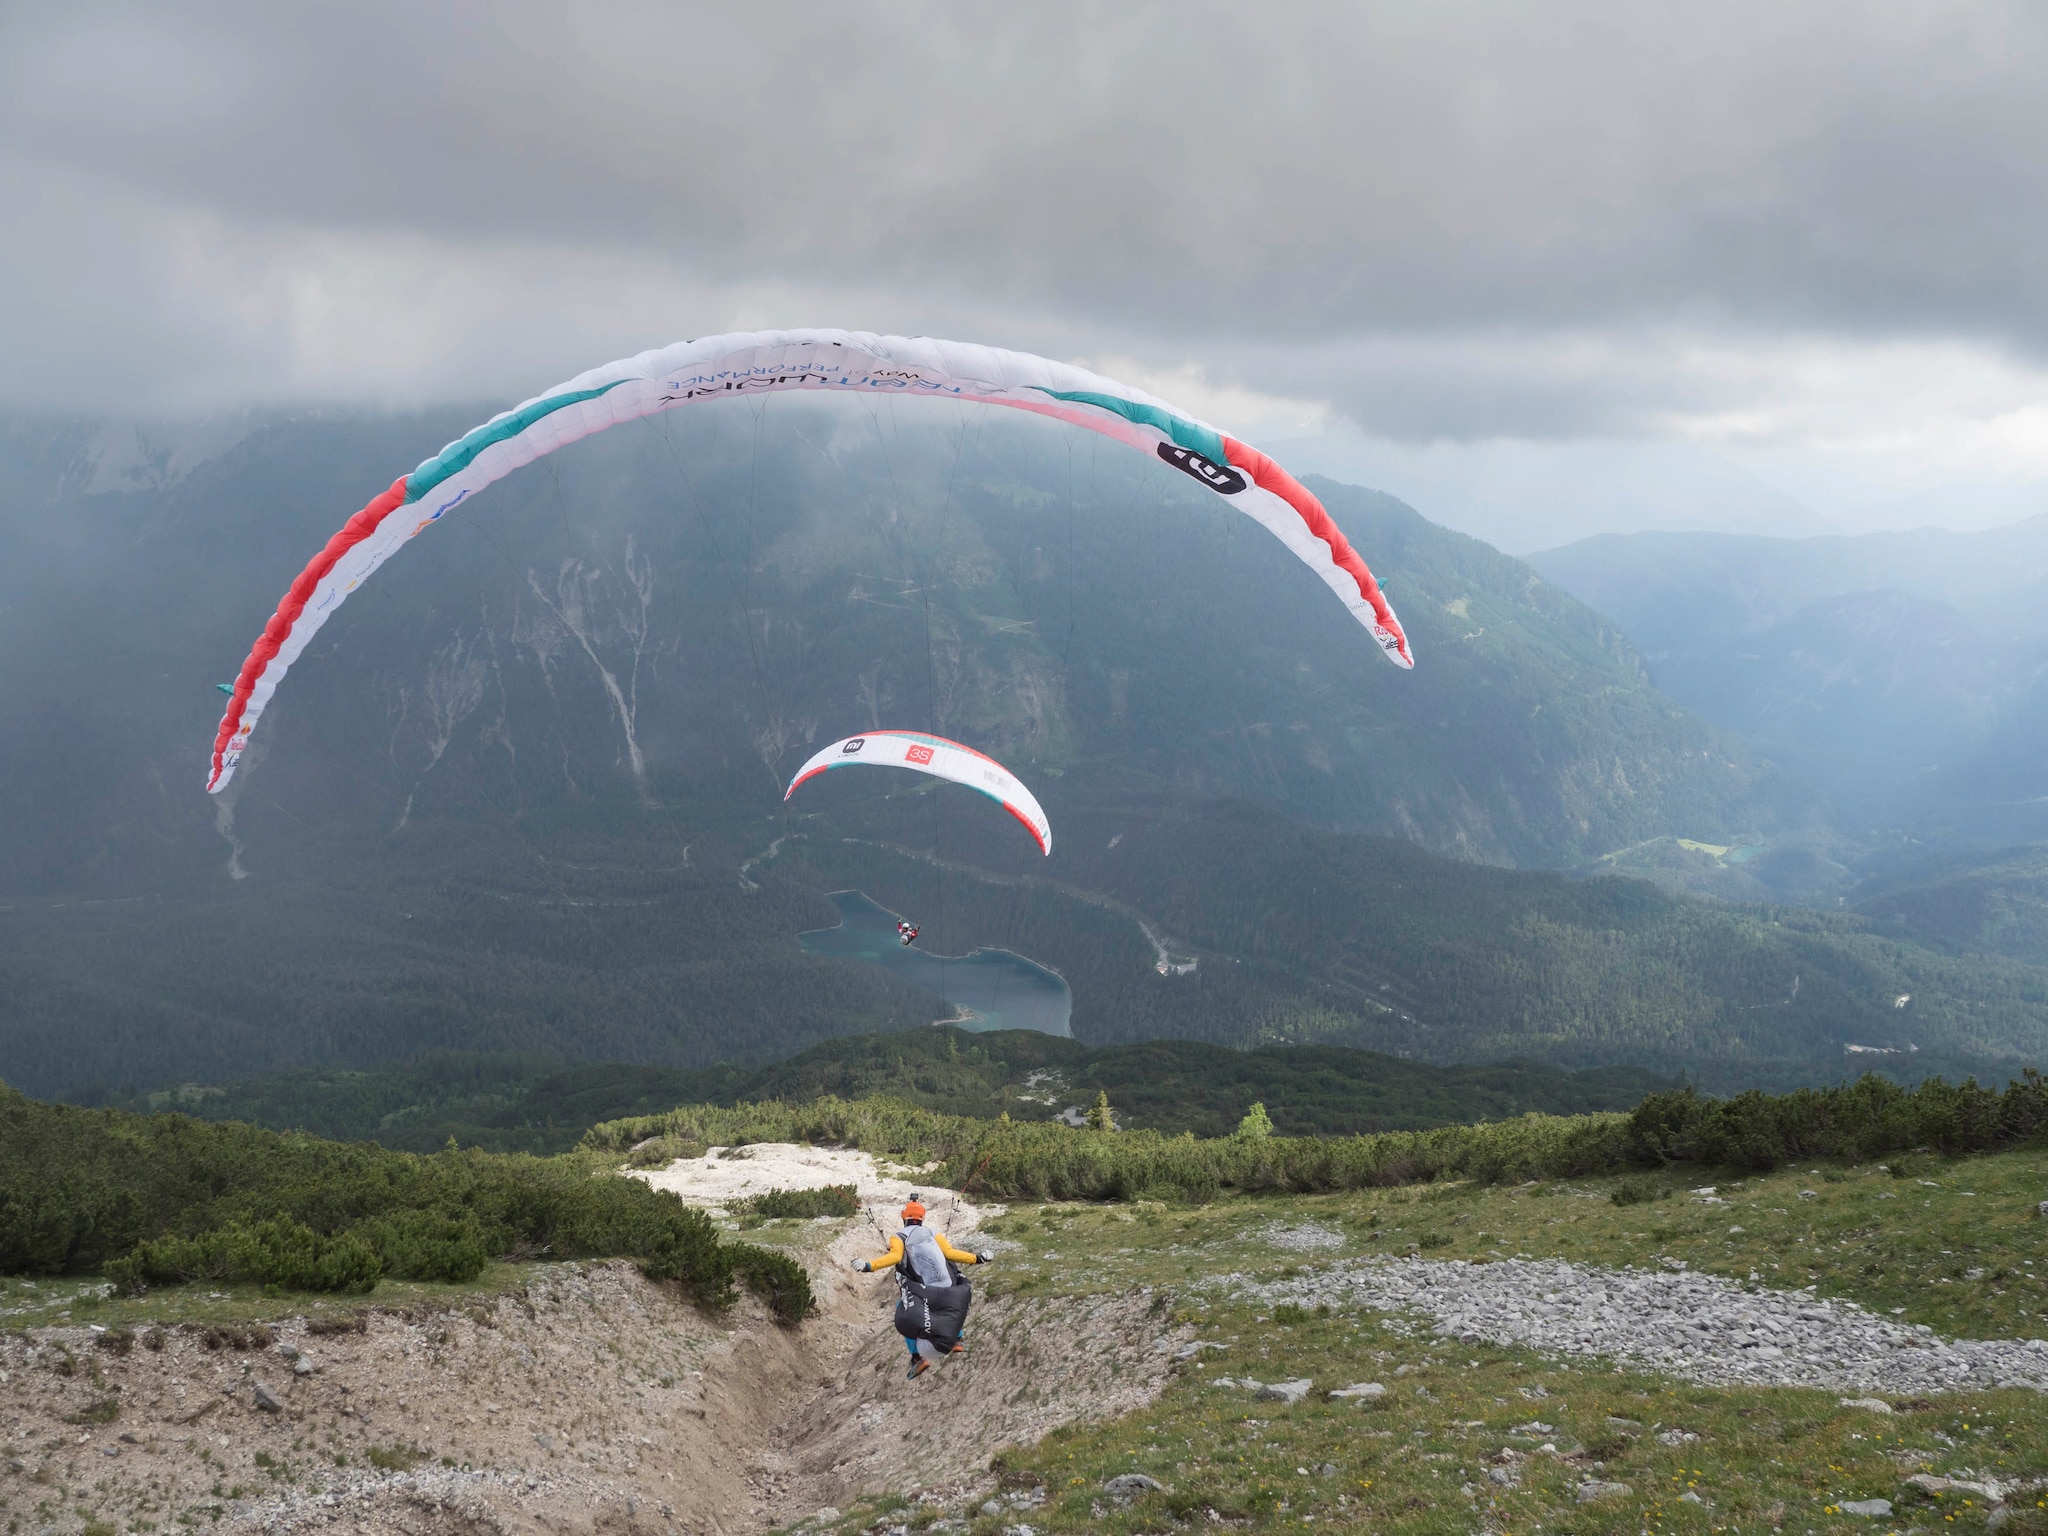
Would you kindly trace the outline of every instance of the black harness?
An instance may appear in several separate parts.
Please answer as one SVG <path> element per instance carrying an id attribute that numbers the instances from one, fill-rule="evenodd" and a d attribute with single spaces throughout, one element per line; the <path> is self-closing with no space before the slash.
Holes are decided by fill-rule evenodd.
<path id="1" fill-rule="evenodd" d="M 929 1285 L 919 1279 L 911 1263 L 907 1242 L 905 1256 L 894 1266 L 900 1295 L 893 1318 L 897 1333 L 908 1339 L 923 1339 L 948 1348 L 961 1336 L 972 1299 L 972 1287 L 955 1261 L 945 1260 L 951 1283 L 943 1286 Z"/>

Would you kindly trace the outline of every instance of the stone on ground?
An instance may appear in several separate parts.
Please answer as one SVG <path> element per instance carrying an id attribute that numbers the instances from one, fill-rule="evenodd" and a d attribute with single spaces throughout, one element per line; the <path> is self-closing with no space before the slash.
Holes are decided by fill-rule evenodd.
<path id="1" fill-rule="evenodd" d="M 1606 1498 L 1631 1496 L 1633 1491 L 1630 1485 L 1624 1483 L 1594 1480 L 1590 1480 L 1579 1485 L 1576 1491 L 1577 1502 L 1584 1504 Z"/>
<path id="2" fill-rule="evenodd" d="M 1259 1400 L 1295 1404 L 1303 1400 L 1312 1389 L 1313 1381 L 1304 1378 L 1268 1384 L 1261 1387 L 1257 1394 Z"/>
<path id="3" fill-rule="evenodd" d="M 1110 1477 L 1103 1484 L 1103 1490 L 1119 1501 L 1128 1503 L 1142 1493 L 1153 1491 L 1164 1491 L 1164 1485 L 1146 1474 L 1133 1472 Z"/>

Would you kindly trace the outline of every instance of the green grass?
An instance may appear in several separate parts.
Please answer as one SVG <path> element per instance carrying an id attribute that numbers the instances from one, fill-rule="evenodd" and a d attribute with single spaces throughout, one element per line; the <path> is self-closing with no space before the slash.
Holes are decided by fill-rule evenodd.
<path id="1" fill-rule="evenodd" d="M 1994 1390 L 1892 1400 L 1893 1416 L 1840 1406 L 1841 1392 L 1693 1385 L 1597 1360 L 1566 1364 L 1525 1348 L 1444 1342 L 1411 1316 L 1362 1309 L 1260 1308 L 1199 1282 L 1229 1272 L 1271 1279 L 1359 1255 L 1423 1250 L 1431 1258 L 1537 1257 L 1616 1265 L 1674 1258 L 1701 1270 L 1790 1289 L 1806 1286 L 1963 1337 L 2048 1336 L 2048 1223 L 2032 1214 L 2048 1177 L 2048 1153 L 2033 1151 L 1951 1161 L 1917 1157 L 1900 1178 L 1878 1166 L 1805 1167 L 1720 1185 L 1711 1206 L 1671 1175 L 1632 1175 L 1642 1199 L 1615 1205 L 1616 1177 L 1502 1187 L 1443 1185 L 1327 1196 L 1239 1196 L 1192 1208 L 1157 1203 L 1016 1205 L 986 1224 L 1003 1249 L 984 1284 L 991 1294 L 1077 1295 L 1151 1284 L 1171 1293 L 1174 1319 L 1221 1346 L 1187 1364 L 1151 1408 L 1110 1423 L 1071 1426 L 1000 1460 L 998 1497 L 1043 1500 L 987 1517 L 975 1507 L 915 1506 L 895 1519 L 964 1518 L 973 1536 L 1023 1522 L 1040 1531 L 1160 1532 L 1174 1522 L 1245 1529 L 1411 1533 L 1806 1533 L 1982 1530 L 1987 1509 L 1959 1498 L 1928 1501 L 1903 1486 L 1914 1472 L 2048 1478 L 2048 1394 Z M 1211 1383 L 1218 1377 L 1314 1380 L 1313 1396 L 1291 1408 Z M 1341 1246 L 1305 1255 L 1273 1245 L 1269 1229 L 1307 1221 L 1341 1234 Z M 1122 1508 L 1100 1491 L 1104 1479 L 1136 1470 L 1167 1486 Z M 2048 1492 L 2026 1495 L 2005 1532 L 2048 1533 Z M 1392 1390 L 1377 1406 L 1323 1398 L 1330 1387 L 1377 1380 Z M 1844 1499 L 1889 1498 L 1892 1520 L 1861 1520 L 1838 1512 Z M 1627 1484 L 1631 1492 L 1580 1505 L 1577 1488 L 1589 1480 Z M 1514 1487 L 1491 1480 L 1506 1450 L 1520 1474 Z M 880 1504 L 850 1508 L 847 1530 L 874 1523 Z M 1699 1438 L 1669 1446 L 1656 1437 L 1674 1429 Z"/>
<path id="2" fill-rule="evenodd" d="M 1156 1531 L 1164 1514 L 1205 1519 L 1208 1509 L 1266 1530 L 1303 1523 L 1402 1532 L 1535 1529 L 1690 1531 L 1820 1528 L 1843 1500 L 1887 1496 L 1904 1512 L 1903 1477 L 1966 1463 L 2011 1472 L 2038 1468 L 2048 1437 L 2048 1410 L 2037 1393 L 1974 1393 L 1887 1418 L 1839 1406 L 1837 1393 L 1679 1386 L 1648 1375 L 1551 1363 L 1528 1351 L 1452 1346 L 1405 1336 L 1376 1314 L 1340 1314 L 1278 1329 L 1241 1306 L 1194 1311 L 1201 1332 L 1236 1340 L 1179 1379 L 1151 1409 L 1110 1426 L 1067 1429 L 1005 1463 L 1012 1481 L 1041 1480 L 1049 1499 L 1032 1523 L 1048 1530 Z M 1249 1392 L 1206 1385 L 1233 1370 L 1267 1381 L 1305 1375 L 1326 1386 L 1370 1378 L 1393 1388 L 1393 1401 L 1377 1409 L 1312 1399 L 1292 1407 L 1257 1402 Z M 1099 1491 L 1104 1479 L 1133 1469 L 1150 1473 L 1170 1488 L 1122 1514 Z M 1631 1493 L 1580 1506 L 1575 1490 L 1587 1480 L 1626 1483 Z M 1500 1487 L 1487 1474 L 1504 1450 L 1515 1450 L 1520 1486 Z M 1697 1442 L 1665 1446 L 1655 1436 L 1674 1428 L 1699 1436 Z M 1896 1452 L 1924 1451 L 1903 1465 Z M 1689 1490 L 1708 1503 L 1681 1502 Z"/>
<path id="3" fill-rule="evenodd" d="M 1445 1533 L 1546 1531 L 1692 1533 L 1853 1529 L 1880 1532 L 1981 1527 L 1984 1508 L 1909 1499 L 1902 1480 L 1915 1472 L 1979 1468 L 1996 1476 L 2048 1472 L 2048 1401 L 2029 1391 L 1991 1391 L 1925 1399 L 1889 1417 L 1840 1406 L 1838 1392 L 1698 1387 L 1599 1365 L 1564 1366 L 1527 1350 L 1440 1343 L 1398 1317 L 1347 1311 L 1282 1327 L 1243 1305 L 1188 1306 L 1177 1315 L 1225 1346 L 1184 1371 L 1151 1408 L 1108 1424 L 1062 1428 L 1031 1449 L 1002 1457 L 999 1477 L 1006 1491 L 1044 1490 L 1044 1504 L 991 1518 L 966 1510 L 978 1536 L 1023 1519 L 1039 1531 L 1153 1532 L 1172 1519 L 1209 1526 L 1209 1513 L 1253 1528 Z M 1295 1407 L 1257 1401 L 1250 1391 L 1209 1385 L 1216 1376 L 1311 1377 L 1319 1392 Z M 1123 1510 L 1100 1492 L 1105 1479 L 1138 1470 L 1167 1485 Z M 1392 1389 L 1379 1407 L 1322 1399 L 1321 1390 L 1368 1379 Z M 1836 1512 L 1844 1499 L 1890 1498 L 1895 1519 L 1852 1524 Z M 1575 1491 L 1588 1480 L 1625 1483 L 1631 1492 L 1580 1505 Z M 1501 1487 L 1488 1476 L 1512 1450 L 1520 1484 Z M 1668 1446 L 1655 1437 L 1673 1429 L 1699 1438 Z M 856 1507 L 849 1529 L 873 1518 Z"/>
<path id="4" fill-rule="evenodd" d="M 0 1330 L 95 1324 L 110 1330 L 245 1322 L 289 1316 L 338 1320 L 369 1311 L 460 1307 L 491 1299 L 529 1284 L 557 1265 L 501 1262 L 488 1265 L 474 1281 L 459 1284 L 387 1280 L 380 1283 L 372 1299 L 326 1298 L 302 1293 L 274 1294 L 255 1284 L 228 1282 L 153 1290 L 141 1296 L 108 1295 L 109 1287 L 97 1279 L 0 1277 Z"/>
<path id="5" fill-rule="evenodd" d="M 1315 1260 L 1406 1252 L 1411 1244 L 1431 1258 L 1555 1257 L 1590 1263 L 1649 1265 L 1668 1257 L 1712 1273 L 1788 1289 L 1806 1286 L 1963 1337 L 2048 1336 L 2048 1223 L 2033 1212 L 2048 1183 L 2048 1153 L 2018 1152 L 1963 1160 L 1909 1159 L 1910 1176 L 1895 1178 L 1876 1165 L 1847 1169 L 1803 1169 L 1715 1184 L 1717 1205 L 1689 1193 L 1702 1173 L 1575 1180 L 1502 1187 L 1444 1184 L 1342 1195 L 1241 1197 L 1184 1209 L 1159 1204 L 1018 1206 L 990 1226 L 990 1233 L 1023 1245 L 992 1281 L 1047 1295 L 1175 1283 L 1186 1276 L 1272 1268 L 1280 1253 L 1262 1235 L 1271 1226 L 1311 1220 L 1342 1234 L 1344 1244 Z M 1610 1199 L 1615 1187 L 1649 1181 L 1666 1194 L 1619 1207 Z"/>

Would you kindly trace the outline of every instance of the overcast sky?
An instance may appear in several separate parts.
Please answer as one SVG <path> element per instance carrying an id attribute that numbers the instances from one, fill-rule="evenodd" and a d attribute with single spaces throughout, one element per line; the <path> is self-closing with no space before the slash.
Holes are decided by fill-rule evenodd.
<path id="1" fill-rule="evenodd" d="M 0 4 L 0 401 L 178 416 L 267 402 L 514 399 L 607 358 L 682 337 L 753 325 L 831 324 L 986 340 L 1091 363 L 1344 477 L 1381 483 L 1512 548 L 1537 548 L 1600 526 L 1976 526 L 2048 508 L 2048 8 L 2018 5 L 1762 3 L 1097 5 L 445 3 Z"/>

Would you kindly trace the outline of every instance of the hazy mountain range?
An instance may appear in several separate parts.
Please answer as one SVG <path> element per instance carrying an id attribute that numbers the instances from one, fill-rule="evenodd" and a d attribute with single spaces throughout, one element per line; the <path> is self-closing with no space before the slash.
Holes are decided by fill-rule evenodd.
<path id="1" fill-rule="evenodd" d="M 1742 535 L 1651 533 L 1601 536 L 1529 557 L 1534 569 L 1613 619 L 1640 649 L 1659 688 L 1825 794 L 1837 825 L 1852 835 L 1904 830 L 1924 840 L 1993 843 L 2048 838 L 2048 515 L 1974 534 L 1935 530 L 1787 540 Z"/>

